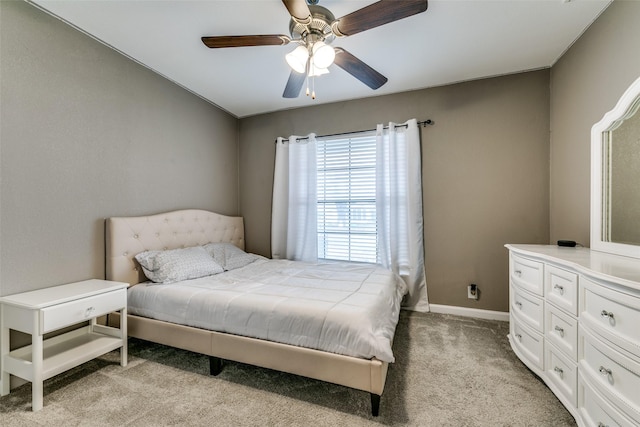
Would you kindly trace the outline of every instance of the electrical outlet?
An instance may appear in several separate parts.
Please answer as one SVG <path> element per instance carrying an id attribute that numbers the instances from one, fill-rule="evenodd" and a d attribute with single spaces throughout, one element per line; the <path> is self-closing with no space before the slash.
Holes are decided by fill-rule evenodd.
<path id="1" fill-rule="evenodd" d="M 471 299 L 477 300 L 478 298 L 478 292 L 479 292 L 478 288 L 476 284 L 470 284 L 468 287 L 468 298 Z"/>

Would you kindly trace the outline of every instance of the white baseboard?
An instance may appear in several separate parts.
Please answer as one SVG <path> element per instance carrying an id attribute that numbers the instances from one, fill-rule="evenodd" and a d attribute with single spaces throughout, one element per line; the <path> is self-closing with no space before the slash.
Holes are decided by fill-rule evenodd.
<path id="1" fill-rule="evenodd" d="M 461 316 L 478 318 L 492 320 L 509 321 L 509 312 L 503 312 L 487 310 L 453 306 L 434 304 L 429 304 L 430 311 L 434 313 L 458 315 Z"/>

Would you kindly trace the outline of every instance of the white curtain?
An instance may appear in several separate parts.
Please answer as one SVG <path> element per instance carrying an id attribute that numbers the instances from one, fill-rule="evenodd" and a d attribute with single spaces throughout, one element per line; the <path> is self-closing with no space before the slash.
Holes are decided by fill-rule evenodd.
<path id="1" fill-rule="evenodd" d="M 287 259 L 311 262 L 317 262 L 317 159 L 315 134 L 311 134 L 306 137 L 290 136 L 287 141 L 279 137 L 276 143 L 276 153 L 272 209 L 272 258 L 277 259 Z"/>
<path id="2" fill-rule="evenodd" d="M 382 266 L 393 271 L 403 279 L 410 290 L 403 303 L 404 308 L 425 312 L 429 312 L 424 264 L 423 233 L 421 159 L 419 131 L 417 121 L 413 119 L 403 124 L 389 123 L 387 129 L 380 123 L 376 129 L 377 151 L 377 166 L 376 189 L 378 248 Z"/>

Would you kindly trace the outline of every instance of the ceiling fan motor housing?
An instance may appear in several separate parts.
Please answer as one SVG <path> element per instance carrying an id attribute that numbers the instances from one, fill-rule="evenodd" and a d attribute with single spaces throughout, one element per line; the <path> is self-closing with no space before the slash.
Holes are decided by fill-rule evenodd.
<path id="1" fill-rule="evenodd" d="M 310 45 L 318 41 L 323 41 L 329 45 L 335 38 L 334 34 L 331 27 L 331 23 L 335 21 L 334 15 L 327 9 L 321 6 L 311 4 L 309 8 L 312 18 L 310 23 L 306 25 L 298 22 L 292 18 L 290 22 L 289 28 L 292 39 L 292 41 L 296 41 L 304 45 Z"/>

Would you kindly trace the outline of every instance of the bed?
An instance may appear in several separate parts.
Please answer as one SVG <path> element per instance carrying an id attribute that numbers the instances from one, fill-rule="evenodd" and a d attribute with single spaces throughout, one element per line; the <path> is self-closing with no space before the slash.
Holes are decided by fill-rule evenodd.
<path id="1" fill-rule="evenodd" d="M 399 302 L 404 292 L 400 279 L 396 277 L 395 292 L 399 298 L 385 298 L 386 303 L 368 309 L 379 311 L 388 311 L 391 318 L 384 326 L 382 344 L 369 352 L 367 348 L 342 351 L 324 344 L 313 345 L 305 341 L 305 332 L 287 341 L 273 331 L 245 333 L 241 326 L 225 325 L 228 316 L 217 321 L 219 327 L 201 325 L 201 320 L 191 315 L 171 316 L 170 310 L 155 309 L 146 312 L 141 301 L 151 300 L 175 305 L 177 313 L 203 312 L 211 317 L 228 307 L 229 311 L 243 305 L 250 308 L 248 317 L 255 317 L 254 324 L 265 323 L 258 316 L 260 307 L 266 307 L 265 311 L 281 310 L 279 322 L 285 325 L 297 325 L 296 319 L 285 317 L 295 313 L 295 308 L 284 306 L 282 295 L 273 296 L 272 292 L 314 293 L 314 284 L 300 290 L 284 286 L 296 280 L 305 281 L 309 277 L 326 275 L 327 266 L 310 266 L 311 270 L 300 273 L 300 265 L 290 261 L 268 261 L 259 257 L 250 265 L 216 275 L 232 285 L 222 290 L 227 293 L 236 292 L 219 308 L 194 308 L 192 301 L 221 300 L 220 294 L 202 294 L 212 286 L 219 293 L 221 284 L 210 285 L 207 277 L 174 284 L 150 284 L 135 256 L 148 251 L 165 251 L 205 247 L 211 244 L 231 244 L 244 250 L 244 229 L 242 217 L 232 217 L 202 210 L 181 210 L 148 216 L 108 218 L 106 222 L 106 276 L 108 280 L 127 282 L 132 286 L 129 290 L 128 334 L 133 337 L 183 349 L 209 356 L 212 376 L 221 372 L 223 360 L 231 360 L 308 377 L 342 385 L 370 393 L 372 415 L 378 416 L 380 399 L 384 389 L 388 365 L 392 361 L 391 344 L 398 318 Z M 338 266 L 332 275 L 345 278 L 345 283 L 360 292 L 360 288 L 373 287 L 373 294 L 384 291 L 380 284 L 384 270 L 364 273 L 363 266 Z M 249 275 L 250 281 L 247 288 L 255 289 L 256 271 L 278 271 L 282 276 L 270 277 L 255 295 L 243 288 L 238 288 L 241 275 Z M 177 289 L 188 289 L 191 294 L 176 302 L 162 299 Z M 305 329 L 330 329 L 332 310 L 324 312 L 325 318 L 319 327 L 312 325 Z M 338 300 L 348 300 L 353 296 L 330 295 L 324 305 L 329 306 Z M 362 274 L 370 274 L 360 286 L 349 282 L 351 277 L 356 283 Z M 118 313 L 110 316 L 109 323 L 118 323 Z M 346 304 L 351 311 L 356 304 Z"/>

